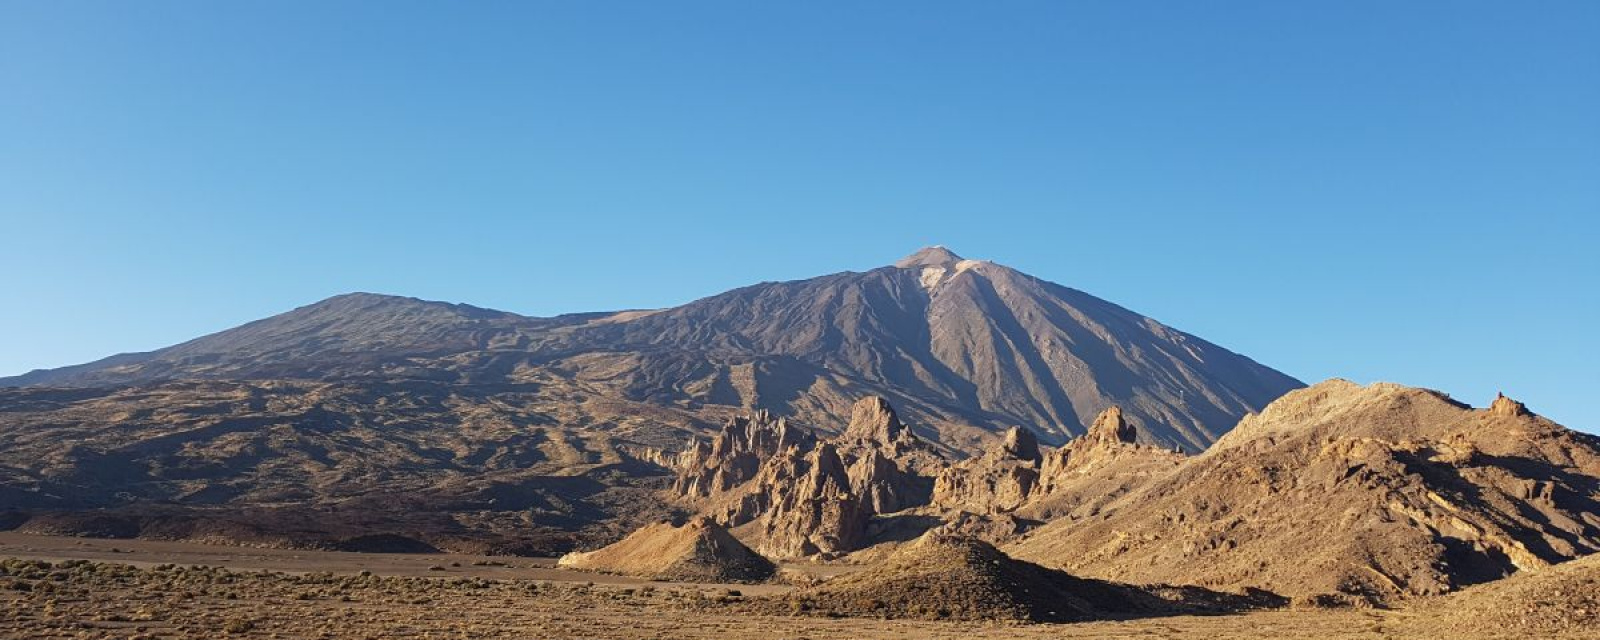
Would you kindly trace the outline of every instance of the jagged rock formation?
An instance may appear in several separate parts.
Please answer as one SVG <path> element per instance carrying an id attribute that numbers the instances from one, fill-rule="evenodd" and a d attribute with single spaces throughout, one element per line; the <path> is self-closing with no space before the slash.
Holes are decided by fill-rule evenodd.
<path id="1" fill-rule="evenodd" d="M 736 416 L 729 419 L 718 434 L 706 442 L 694 437 L 675 463 L 678 474 L 673 487 L 673 493 L 685 497 L 712 497 L 727 491 L 753 478 L 766 460 L 790 448 L 809 446 L 814 437 L 808 432 L 790 427 L 784 418 L 774 418 L 770 412 L 762 410 L 748 416 Z"/>
<path id="2" fill-rule="evenodd" d="M 1045 519 L 1071 513 L 1085 504 L 1091 504 L 1119 496 L 1172 469 L 1184 458 L 1181 454 L 1137 443 L 1139 430 L 1124 420 L 1119 407 L 1110 407 L 1097 418 L 1089 432 L 1059 448 L 1041 453 L 1036 441 L 1028 431 L 1014 427 L 1003 441 L 984 455 L 953 464 L 938 476 L 932 502 L 940 508 L 986 515 L 1013 513 L 1028 519 Z"/>
<path id="3" fill-rule="evenodd" d="M 746 493 L 738 504 L 740 511 L 723 515 L 731 523 L 750 522 L 759 547 L 764 553 L 781 558 L 840 553 L 860 548 L 865 544 L 870 507 L 854 494 L 843 462 L 833 444 L 825 442 L 803 456 L 798 449 L 790 449 L 785 455 L 773 459 L 754 483 L 754 490 Z"/>
<path id="4" fill-rule="evenodd" d="M 933 480 L 912 470 L 940 465 L 944 458 L 899 421 L 892 408 L 882 398 L 870 396 L 856 402 L 851 423 L 837 436 L 822 440 L 764 412 L 731 420 L 709 445 L 696 444 L 682 456 L 673 491 L 676 496 L 728 526 L 739 527 L 764 552 L 779 558 L 856 551 L 867 542 L 868 523 L 872 515 L 895 512 L 927 503 Z"/>
<path id="5" fill-rule="evenodd" d="M 891 513 L 928 503 L 932 487 L 932 476 L 947 463 L 945 458 L 900 421 L 893 408 L 882 397 L 870 396 L 860 400 L 853 406 L 851 420 L 843 433 L 831 440 L 839 449 L 848 466 L 852 489 L 870 508 L 873 513 Z"/>
<path id="6" fill-rule="evenodd" d="M 1021 460 L 1041 460 L 1038 440 L 1031 432 L 1020 427 L 1012 427 L 1005 435 L 1000 446 L 1000 451 L 1009 458 Z"/>
<path id="7" fill-rule="evenodd" d="M 1036 440 L 1031 433 L 1019 427 L 1015 427 L 1006 433 L 1005 440 L 983 455 L 959 462 L 942 472 L 936 480 L 932 497 L 933 503 L 943 508 L 982 514 L 1013 512 L 1037 494 L 1040 484 L 1040 464 L 1042 460 Z"/>
<path id="8" fill-rule="evenodd" d="M 558 567 L 627 575 L 656 580 L 708 582 L 757 582 L 770 578 L 777 570 L 773 563 L 747 547 L 710 519 L 697 516 L 679 527 L 665 521 L 649 525 L 634 532 L 618 542 L 593 551 L 568 553 L 559 559 Z"/>
<path id="9" fill-rule="evenodd" d="M 1524 404 L 1507 397 L 1502 393 L 1496 397 L 1489 409 L 1492 413 L 1499 415 L 1510 416 L 1521 416 L 1530 414 Z"/>
<path id="10" fill-rule="evenodd" d="M 1383 601 L 1441 593 L 1600 550 L 1600 441 L 1568 430 L 1502 400 L 1489 410 L 1474 410 L 1436 392 L 1389 384 L 1359 385 L 1335 379 L 1290 394 L 1245 420 L 1211 449 L 1121 497 L 1095 506 L 1096 517 L 1057 519 L 1010 548 L 1017 556 L 1103 579 L 1259 588 L 1318 601 Z M 1065 466 L 1073 466 L 1076 452 L 1066 455 Z"/>
<path id="11" fill-rule="evenodd" d="M 1193 604 L 1203 599 L 1179 596 L 1168 599 L 1136 587 L 1080 578 L 1008 557 L 987 542 L 935 530 L 898 549 L 888 560 L 858 573 L 842 576 L 782 597 L 756 602 L 778 612 L 820 615 L 995 621 L 1069 622 L 1215 611 L 1219 599 L 1205 599 L 1206 605 Z M 1240 609 L 1253 603 L 1245 597 L 1221 598 Z M 1204 590 L 1191 590 L 1190 597 Z"/>
<path id="12" fill-rule="evenodd" d="M 1101 413 L 1086 434 L 1045 455 L 1041 463 L 1041 480 L 1037 498 L 1030 503 L 1024 513 L 1030 517 L 1043 520 L 1062 517 L 1083 518 L 1095 516 L 1100 506 L 1129 493 L 1172 471 L 1186 459 L 1180 452 L 1139 443 L 1139 429 L 1126 421 L 1120 408 L 1114 406 Z"/>

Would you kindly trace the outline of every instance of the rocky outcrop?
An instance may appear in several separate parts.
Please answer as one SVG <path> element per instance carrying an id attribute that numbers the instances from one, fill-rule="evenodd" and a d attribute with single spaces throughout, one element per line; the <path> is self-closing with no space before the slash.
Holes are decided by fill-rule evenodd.
<path id="1" fill-rule="evenodd" d="M 883 398 L 870 396 L 855 403 L 852 422 L 835 437 L 819 441 L 813 435 L 763 413 L 730 422 L 714 441 L 685 452 L 673 492 L 725 525 L 742 528 L 763 551 L 780 558 L 856 551 L 867 542 L 868 523 L 873 515 L 892 513 L 927 504 L 934 479 L 915 470 L 943 466 L 943 456 L 912 433 Z"/>
<path id="2" fill-rule="evenodd" d="M 1040 451 L 1038 441 L 1031 431 L 1018 427 L 1012 427 L 1005 435 L 1000 448 L 1003 454 L 1014 459 L 1036 461 L 1040 460 Z"/>
<path id="3" fill-rule="evenodd" d="M 874 514 L 892 513 L 927 503 L 931 492 L 927 478 L 909 473 L 879 450 L 870 450 L 860 456 L 850 465 L 848 473 L 852 490 Z"/>
<path id="4" fill-rule="evenodd" d="M 1131 444 L 1137 442 L 1138 432 L 1133 425 L 1125 420 L 1121 406 L 1112 406 L 1098 415 L 1083 439 L 1085 443 L 1094 446 L 1107 447 L 1119 444 Z"/>
<path id="5" fill-rule="evenodd" d="M 1181 453 L 1138 444 L 1139 430 L 1125 420 L 1120 407 L 1113 406 L 1100 413 L 1087 433 L 1044 456 L 1041 467 L 1043 489 L 1047 494 L 1070 483 L 1071 476 L 1090 468 L 1128 457 L 1155 458 L 1174 460 L 1182 458 Z"/>
<path id="6" fill-rule="evenodd" d="M 776 565 L 746 546 L 709 518 L 695 517 L 680 527 L 666 521 L 648 525 L 630 534 L 621 541 L 593 551 L 568 553 L 559 559 L 558 566 L 565 568 L 627 575 L 654 580 L 710 582 L 754 582 L 768 579 L 776 572 Z"/>
<path id="7" fill-rule="evenodd" d="M 1491 405 L 1489 409 L 1491 413 L 1498 415 L 1509 416 L 1520 416 L 1531 415 L 1524 404 L 1508 397 L 1501 393 L 1496 398 Z"/>
<path id="8" fill-rule="evenodd" d="M 784 418 L 774 418 L 768 411 L 762 410 L 747 416 L 737 416 L 727 421 L 720 432 L 707 442 L 694 438 L 675 464 L 678 471 L 672 490 L 675 495 L 689 498 L 710 497 L 723 493 L 753 478 L 766 460 L 789 448 L 808 445 L 813 438 L 809 433 L 790 426 Z"/>
<path id="9" fill-rule="evenodd" d="M 894 410 L 886 400 L 877 396 L 867 396 L 853 405 L 851 422 L 841 434 L 832 440 L 848 466 L 852 489 L 870 508 L 873 513 L 885 514 L 927 504 L 931 495 L 934 474 L 945 465 L 945 458 L 900 421 Z"/>
<path id="10" fill-rule="evenodd" d="M 1053 517 L 1129 492 L 1147 480 L 1174 468 L 1184 456 L 1164 449 L 1138 444 L 1139 429 L 1125 421 L 1119 408 L 1114 406 L 1101 413 L 1088 433 L 1057 449 L 1042 453 L 1030 431 L 1013 427 L 1002 442 L 982 455 L 948 467 L 936 479 L 932 501 L 939 509 L 989 515 L 1016 513 L 1029 520 Z"/>
<path id="11" fill-rule="evenodd" d="M 894 410 L 884 398 L 877 396 L 868 396 L 855 403 L 852 408 L 851 418 L 843 435 L 845 440 L 857 440 L 874 441 L 887 444 L 896 442 L 904 435 L 909 435 L 909 431 L 900 421 Z"/>
<path id="12" fill-rule="evenodd" d="M 878 451 L 910 472 L 926 468 L 943 466 L 944 457 L 927 442 L 916 436 L 911 428 L 902 423 L 892 406 L 881 396 L 867 396 L 857 401 L 852 408 L 850 421 L 845 429 L 832 440 L 849 462 L 869 451 Z"/>
<path id="13" fill-rule="evenodd" d="M 1121 496 L 1064 507 L 1057 518 L 1008 550 L 1079 574 L 1135 582 L 1169 582 L 1255 588 L 1320 602 L 1386 602 L 1437 594 L 1600 551 L 1600 440 L 1561 427 L 1503 399 L 1489 410 L 1475 410 L 1438 392 L 1383 383 L 1364 386 L 1333 379 L 1290 394 L 1245 420 L 1205 453 L 1183 461 Z M 1059 464 L 1068 480 L 1104 476 L 1118 458 L 1069 452 Z"/>
<path id="14" fill-rule="evenodd" d="M 936 478 L 931 501 L 941 508 L 981 514 L 1006 513 L 1016 510 L 1036 494 L 1040 486 L 1040 469 L 1041 457 L 1036 440 L 1031 433 L 1019 427 L 1013 427 L 1000 444 L 983 455 L 966 460 L 949 467 Z"/>
<path id="15" fill-rule="evenodd" d="M 861 548 L 866 541 L 867 526 L 872 513 L 869 505 L 852 492 L 849 476 L 835 446 L 831 443 L 824 442 L 802 457 L 797 449 L 768 465 L 757 484 L 757 502 L 766 502 L 754 524 L 759 547 L 764 553 L 782 558 L 846 552 Z M 748 509 L 739 515 L 750 516 Z"/>

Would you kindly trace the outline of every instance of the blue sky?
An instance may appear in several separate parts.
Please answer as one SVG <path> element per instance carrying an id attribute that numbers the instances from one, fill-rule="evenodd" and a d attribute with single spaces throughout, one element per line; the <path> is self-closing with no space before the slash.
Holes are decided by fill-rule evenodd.
<path id="1" fill-rule="evenodd" d="M 531 314 L 673 305 L 740 285 L 879 266 L 935 242 L 1102 296 L 1310 381 L 1334 376 L 1436 387 L 1481 407 L 1500 389 L 1569 426 L 1600 431 L 1600 250 L 1600 3 L 1590 2 L 569 2 L 0 2 L 0 376 L 163 346 L 347 291 L 364 290 L 463 302 Z"/>

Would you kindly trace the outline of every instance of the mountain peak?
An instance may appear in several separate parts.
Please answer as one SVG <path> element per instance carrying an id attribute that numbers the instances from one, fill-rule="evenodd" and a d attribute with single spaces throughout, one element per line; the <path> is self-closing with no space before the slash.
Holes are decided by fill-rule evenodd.
<path id="1" fill-rule="evenodd" d="M 923 248 L 895 262 L 894 266 L 900 268 L 910 268 L 936 266 L 947 266 L 962 261 L 962 257 L 942 245 L 935 245 Z"/>

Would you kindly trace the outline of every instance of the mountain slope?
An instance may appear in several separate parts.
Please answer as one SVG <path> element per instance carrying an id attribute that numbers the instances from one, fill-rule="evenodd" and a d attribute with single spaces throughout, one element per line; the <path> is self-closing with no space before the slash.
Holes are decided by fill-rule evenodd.
<path id="1" fill-rule="evenodd" d="M 1049 444 L 1082 433 L 1097 413 L 1120 403 L 1133 423 L 1162 443 L 1204 448 L 1242 415 L 1301 385 L 1297 381 L 1209 343 L 1083 293 L 1043 281 L 994 263 L 966 260 L 940 247 L 918 252 L 890 267 L 805 280 L 755 285 L 626 322 L 578 328 L 564 337 L 573 344 L 641 352 L 665 351 L 697 357 L 730 382 L 728 402 L 794 409 L 794 414 L 822 413 L 831 377 L 866 383 L 920 421 L 937 425 L 963 420 L 997 433 L 1014 424 L 1030 425 Z M 733 368 L 753 360 L 765 369 L 743 388 L 732 383 Z"/>
<path id="2" fill-rule="evenodd" d="M 1301 384 L 1253 361 L 1084 293 L 1040 280 L 994 263 L 966 260 L 943 248 L 929 248 L 882 269 L 755 285 L 658 312 L 603 313 L 533 318 L 467 306 L 354 293 L 154 352 L 118 356 L 94 363 L 0 380 L 0 386 L 91 386 L 139 384 L 178 379 L 420 379 L 469 384 L 521 383 L 561 378 L 621 399 L 691 409 L 707 405 L 766 408 L 811 424 L 830 424 L 858 398 L 871 393 L 887 397 L 914 421 L 938 432 L 947 445 L 968 451 L 1012 425 L 1026 425 L 1051 444 L 1081 433 L 1097 413 L 1116 403 L 1155 442 L 1202 449 L 1242 416 Z"/>
<path id="3" fill-rule="evenodd" d="M 1417 617 L 1410 625 L 1434 637 L 1459 637 L 1490 628 L 1515 638 L 1594 637 L 1600 627 L 1600 556 L 1589 556 L 1537 571 L 1520 574 L 1438 599 L 1418 608 Z"/>
<path id="4" fill-rule="evenodd" d="M 1103 579 L 1262 588 L 1285 596 L 1332 600 L 1384 601 L 1436 594 L 1600 551 L 1600 440 L 1556 425 L 1502 396 L 1488 409 L 1472 409 L 1434 391 L 1381 383 L 1364 387 L 1339 379 L 1292 392 L 1245 420 L 1210 449 L 1088 516 L 1057 519 L 1008 549 L 1018 557 Z"/>
<path id="5" fill-rule="evenodd" d="M 152 352 L 120 355 L 92 363 L 54 370 L 43 370 L 0 380 L 0 386 L 58 385 L 77 386 L 136 384 L 178 379 L 314 379 L 330 377 L 445 378 L 447 369 L 416 366 L 438 356 L 516 345 L 519 334 L 560 325 L 574 318 L 536 319 L 477 307 L 366 293 L 354 293 L 337 296 L 271 317 Z"/>

